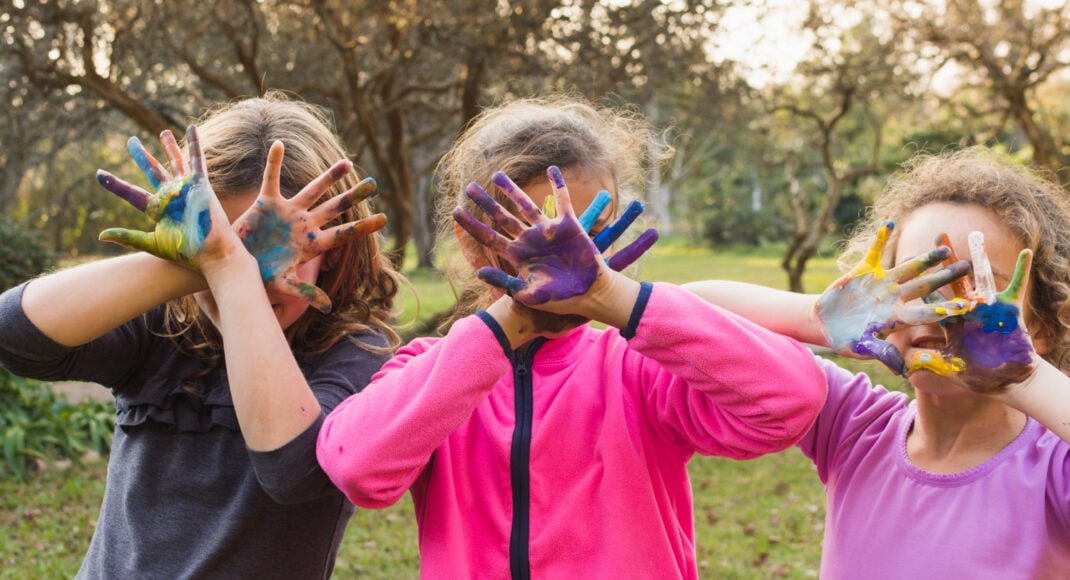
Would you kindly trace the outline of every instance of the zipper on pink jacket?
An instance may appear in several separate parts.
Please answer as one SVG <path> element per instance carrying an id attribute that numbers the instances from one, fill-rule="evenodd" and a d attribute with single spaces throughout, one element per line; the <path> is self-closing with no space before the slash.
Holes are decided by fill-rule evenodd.
<path id="1" fill-rule="evenodd" d="M 530 536 L 530 455 L 533 415 L 533 379 L 531 368 L 536 351 L 545 343 L 546 339 L 538 338 L 522 348 L 509 354 L 514 370 L 514 407 L 515 425 L 512 441 L 510 465 L 513 510 L 512 527 L 510 541 L 510 568 L 512 578 L 526 580 L 530 578 L 529 544 Z"/>

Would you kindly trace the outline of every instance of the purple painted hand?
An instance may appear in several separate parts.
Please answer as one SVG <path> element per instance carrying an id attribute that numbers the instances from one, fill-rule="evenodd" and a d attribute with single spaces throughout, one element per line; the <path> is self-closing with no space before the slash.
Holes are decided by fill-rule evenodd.
<path id="1" fill-rule="evenodd" d="M 977 393 L 1000 393 L 1012 384 L 1021 382 L 1036 370 L 1035 352 L 1022 317 L 1024 293 L 1032 260 L 1032 252 L 1027 249 L 1020 252 L 1012 279 L 1006 288 L 988 301 L 981 299 L 966 279 L 955 288 L 956 296 L 964 296 L 974 301 L 974 307 L 966 314 L 947 320 L 944 325 L 948 343 L 943 349 L 914 352 L 908 366 L 909 372 L 928 370 L 944 376 L 953 376 Z M 975 277 L 992 276 L 987 260 L 980 260 L 975 257 L 974 264 L 981 269 L 988 268 L 988 272 L 978 272 Z"/>
<path id="2" fill-rule="evenodd" d="M 957 262 L 930 274 L 923 273 L 951 255 L 948 247 L 937 248 L 925 255 L 914 258 L 890 270 L 881 267 L 881 257 L 890 231 L 895 225 L 889 222 L 881 228 L 871 248 L 861 263 L 830 286 L 816 302 L 815 311 L 831 348 L 841 355 L 858 357 L 875 358 L 897 374 L 905 375 L 907 368 L 901 353 L 884 339 L 900 324 L 924 324 L 938 321 L 967 311 L 968 301 L 958 299 L 945 302 L 910 304 L 918 297 L 931 295 L 935 290 L 966 275 L 970 269 L 967 262 Z"/>
<path id="3" fill-rule="evenodd" d="M 290 199 L 283 198 L 280 188 L 280 179 L 284 150 L 282 142 L 275 142 L 270 149 L 260 193 L 255 202 L 232 224 L 246 248 L 256 257 L 265 286 L 281 293 L 295 296 L 312 304 L 325 314 L 331 311 L 331 303 L 326 293 L 314 285 L 300 280 L 296 271 L 301 264 L 326 251 L 377 231 L 386 224 L 386 215 L 377 214 L 365 219 L 323 229 L 324 225 L 373 194 L 376 188 L 375 180 L 367 177 L 355 187 L 316 207 L 312 207 L 334 183 L 346 176 L 353 166 L 349 161 L 341 160 Z"/>
<path id="4" fill-rule="evenodd" d="M 551 167 L 546 171 L 552 185 L 558 215 L 553 220 L 544 215 L 524 192 L 503 173 L 497 172 L 491 180 L 515 203 L 518 216 L 510 215 L 475 182 L 468 187 L 467 194 L 488 216 L 490 220 L 512 239 L 502 235 L 461 208 L 454 210 L 454 220 L 481 244 L 508 261 L 517 270 L 518 276 L 511 276 L 500 269 L 487 267 L 479 269 L 479 277 L 490 284 L 503 289 L 519 303 L 552 312 L 556 310 L 554 303 L 582 295 L 588 291 L 605 265 L 593 241 L 589 238 L 576 218 L 562 174 L 557 167 Z"/>

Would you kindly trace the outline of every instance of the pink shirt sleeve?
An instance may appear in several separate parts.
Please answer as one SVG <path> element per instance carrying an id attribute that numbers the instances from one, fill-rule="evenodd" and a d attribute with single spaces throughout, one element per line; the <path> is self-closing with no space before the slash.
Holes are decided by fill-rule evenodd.
<path id="1" fill-rule="evenodd" d="M 767 330 L 725 310 L 709 304 L 694 295 L 671 284 L 655 284 L 630 347 L 656 365 L 640 361 L 647 407 L 663 439 L 702 454 L 746 459 L 781 450 L 793 445 L 811 426 L 826 396 L 826 379 L 811 353 L 798 342 Z"/>
<path id="2" fill-rule="evenodd" d="M 395 357 L 386 363 L 363 391 L 340 404 L 326 419 L 318 439 L 317 458 L 330 478 L 356 506 L 376 508 L 392 505 L 403 496 L 425 467 L 436 448 L 469 417 L 498 381 L 511 367 L 491 329 L 477 317 L 470 316 L 455 323 L 446 337 L 438 339 L 418 339 L 399 350 Z"/>

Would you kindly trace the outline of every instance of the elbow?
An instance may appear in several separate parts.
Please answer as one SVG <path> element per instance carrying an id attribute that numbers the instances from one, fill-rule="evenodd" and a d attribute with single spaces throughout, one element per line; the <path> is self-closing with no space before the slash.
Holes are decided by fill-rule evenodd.
<path id="1" fill-rule="evenodd" d="M 359 507 L 367 509 L 381 509 L 389 507 L 397 503 L 405 494 L 407 487 L 384 485 L 375 485 L 366 477 L 358 477 L 351 473 L 346 475 L 331 476 L 331 480 L 334 484 L 346 497 L 350 502 Z"/>
<path id="2" fill-rule="evenodd" d="M 334 446 L 333 451 L 321 441 L 321 445 L 317 447 L 317 459 L 333 485 L 345 495 L 350 502 L 359 507 L 369 509 L 381 509 L 394 505 L 407 491 L 407 486 L 392 484 L 390 478 L 383 477 L 380 470 L 361 461 L 351 453 L 346 453 L 343 447 Z"/>
<path id="3" fill-rule="evenodd" d="M 811 359 L 801 375 L 791 383 L 793 396 L 787 400 L 786 405 L 781 409 L 783 421 L 779 430 L 781 434 L 780 440 L 783 449 L 795 444 L 810 430 L 824 406 L 828 393 L 827 379 L 823 371 L 815 360 Z"/>
<path id="4" fill-rule="evenodd" d="M 318 470 L 301 480 L 270 481 L 258 476 L 258 480 L 263 491 L 276 503 L 284 505 L 292 505 L 299 504 L 316 499 L 330 493 L 337 493 L 334 487 L 322 471 Z"/>

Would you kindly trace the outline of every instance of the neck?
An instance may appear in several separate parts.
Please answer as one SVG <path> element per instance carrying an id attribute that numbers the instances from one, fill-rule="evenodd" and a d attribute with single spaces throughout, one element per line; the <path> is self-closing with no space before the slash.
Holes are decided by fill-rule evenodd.
<path id="1" fill-rule="evenodd" d="M 994 399 L 974 394 L 959 394 L 948 396 L 936 396 L 919 392 L 917 398 L 917 416 L 907 440 L 907 452 L 910 459 L 919 468 L 936 473 L 957 473 L 974 467 L 988 460 L 1009 444 L 1022 432 L 1027 420 L 1026 415 Z"/>

